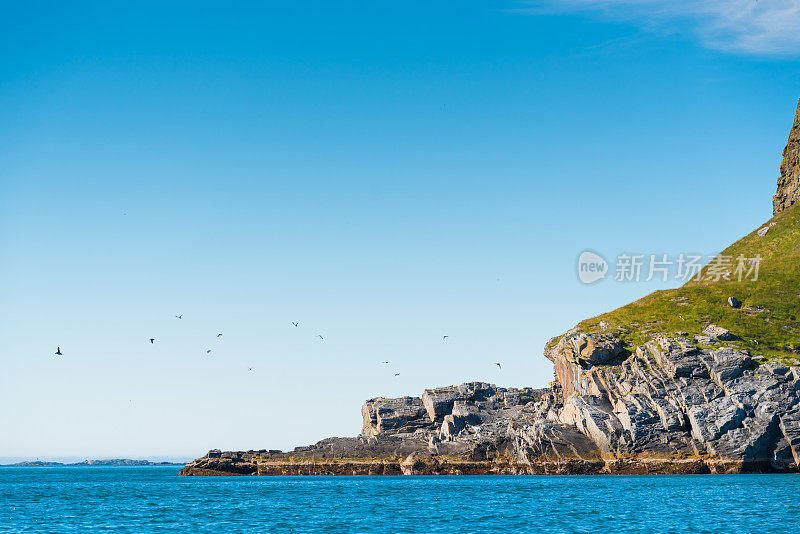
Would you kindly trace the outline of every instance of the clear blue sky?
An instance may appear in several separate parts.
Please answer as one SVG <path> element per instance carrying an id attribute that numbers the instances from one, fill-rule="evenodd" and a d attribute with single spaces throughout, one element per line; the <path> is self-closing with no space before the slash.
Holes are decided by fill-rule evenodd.
<path id="1" fill-rule="evenodd" d="M 622 251 L 713 253 L 769 219 L 780 159 L 800 91 L 797 19 L 766 7 L 741 22 L 727 17 L 734 0 L 666 4 L 652 0 L 627 9 L 629 2 L 523 2 L 505 1 L 256 3 L 222 8 L 204 2 L 8 4 L 0 21 L 0 241 L 0 456 L 199 456 L 209 449 L 287 448 L 334 435 L 358 434 L 362 400 L 375 396 L 421 395 L 423 388 L 483 379 L 507 386 L 544 386 L 553 376 L 542 345 L 582 319 L 625 303 L 664 285 L 603 282 L 587 288 L 575 278 L 575 258 L 588 247 L 610 257 Z"/>

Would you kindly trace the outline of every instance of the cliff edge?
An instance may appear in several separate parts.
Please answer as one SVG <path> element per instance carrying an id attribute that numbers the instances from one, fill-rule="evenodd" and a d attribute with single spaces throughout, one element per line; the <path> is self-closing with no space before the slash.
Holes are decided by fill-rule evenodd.
<path id="1" fill-rule="evenodd" d="M 780 174 L 777 191 L 773 199 L 773 214 L 776 215 L 789 207 L 795 203 L 800 199 L 800 102 L 798 102 L 798 106 L 787 144 L 783 152 L 783 158 L 780 168 Z"/>

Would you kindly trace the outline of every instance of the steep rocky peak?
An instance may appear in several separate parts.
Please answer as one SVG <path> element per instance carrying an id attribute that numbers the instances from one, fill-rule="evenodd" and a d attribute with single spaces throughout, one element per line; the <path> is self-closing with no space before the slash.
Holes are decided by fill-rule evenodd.
<path id="1" fill-rule="evenodd" d="M 783 159 L 780 168 L 777 191 L 773 199 L 773 214 L 776 215 L 800 200 L 800 101 L 798 105 L 795 118 L 789 136 L 787 144 L 783 152 Z"/>

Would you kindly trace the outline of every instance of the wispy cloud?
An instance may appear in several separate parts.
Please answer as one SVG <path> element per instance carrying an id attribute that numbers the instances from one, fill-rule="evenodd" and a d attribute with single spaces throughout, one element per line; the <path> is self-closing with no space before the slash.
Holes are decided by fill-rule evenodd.
<path id="1" fill-rule="evenodd" d="M 670 32 L 687 31 L 694 33 L 705 46 L 717 49 L 750 54 L 773 55 L 783 54 L 800 55 L 800 0 L 532 0 L 527 11 L 539 13 L 593 12 L 613 20 L 629 21 L 647 28 Z"/>

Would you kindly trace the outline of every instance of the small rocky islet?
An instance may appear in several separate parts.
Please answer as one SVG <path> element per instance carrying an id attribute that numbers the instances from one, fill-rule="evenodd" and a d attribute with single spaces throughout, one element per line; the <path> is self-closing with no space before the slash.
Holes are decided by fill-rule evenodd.
<path id="1" fill-rule="evenodd" d="M 183 467 L 180 475 L 388 475 L 411 474 L 594 474 L 800 472 L 800 293 L 800 102 L 780 167 L 772 219 L 721 253 L 761 258 L 762 283 L 720 279 L 702 282 L 694 279 L 677 290 L 660 291 L 620 309 L 586 321 L 546 344 L 544 355 L 554 364 L 555 378 L 546 389 L 505 388 L 480 381 L 425 390 L 420 397 L 372 398 L 362 406 L 363 427 L 359 437 L 331 438 L 287 452 L 266 449 L 234 452 L 213 450 Z"/>

